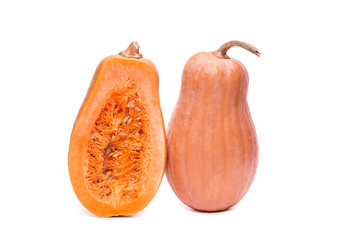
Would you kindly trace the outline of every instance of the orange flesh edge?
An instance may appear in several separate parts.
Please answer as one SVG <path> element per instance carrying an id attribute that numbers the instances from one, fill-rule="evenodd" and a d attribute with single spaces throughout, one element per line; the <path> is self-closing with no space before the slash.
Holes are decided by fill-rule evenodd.
<path id="1" fill-rule="evenodd" d="M 141 102 L 141 97 L 137 89 L 134 84 L 113 93 L 107 101 L 96 121 L 90 134 L 84 165 L 84 169 L 88 191 L 99 201 L 114 203 L 131 201 L 139 197 L 139 195 L 145 187 L 145 183 L 147 179 L 147 172 L 151 157 L 149 147 L 150 137 L 148 133 L 149 127 L 149 122 L 144 105 Z"/>

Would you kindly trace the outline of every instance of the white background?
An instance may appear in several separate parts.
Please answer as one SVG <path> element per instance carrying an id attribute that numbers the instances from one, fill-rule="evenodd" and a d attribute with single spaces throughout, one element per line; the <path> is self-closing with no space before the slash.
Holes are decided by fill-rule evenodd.
<path id="1" fill-rule="evenodd" d="M 359 27 L 360 19 L 358 1 L 277 1 L 154 1 L 0 1 L 0 50 L 1 162 L 0 239 L 145 239 L 287 239 L 360 239 L 360 73 L 360 45 Z M 73 192 L 68 174 L 67 163 L 68 146 L 73 123 L 97 65 L 103 58 L 125 49 L 131 41 L 138 41 L 144 56 L 156 64 L 160 77 L 160 97 L 166 126 L 169 120 L 179 92 L 182 69 L 188 58 L 199 51 L 212 51 L 228 40 L 241 40 L 256 46 L 262 54 L 261 59 L 240 48 L 232 48 L 228 53 L 231 57 L 241 60 L 247 68 L 250 76 L 249 104 L 258 135 L 260 151 L 258 172 L 250 190 L 240 203 L 228 211 L 213 214 L 196 212 L 183 205 L 172 192 L 165 177 L 157 195 L 145 210 L 133 217 L 103 218 L 95 217 L 83 208 Z"/>

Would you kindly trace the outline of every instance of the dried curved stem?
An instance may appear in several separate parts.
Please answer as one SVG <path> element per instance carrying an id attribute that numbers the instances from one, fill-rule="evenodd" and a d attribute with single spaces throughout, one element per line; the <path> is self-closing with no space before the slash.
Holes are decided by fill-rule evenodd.
<path id="1" fill-rule="evenodd" d="M 214 55 L 219 58 L 229 59 L 230 57 L 226 54 L 229 49 L 235 46 L 240 47 L 241 47 L 258 56 L 259 58 L 261 55 L 261 54 L 258 50 L 258 49 L 251 45 L 241 41 L 233 40 L 234 41 L 230 41 L 224 44 L 217 50 L 213 52 Z"/>
<path id="2" fill-rule="evenodd" d="M 139 51 L 140 46 L 139 45 L 137 42 L 131 42 L 131 43 L 126 50 L 120 52 L 119 55 L 120 55 L 127 58 L 134 58 L 139 59 L 143 57 L 143 56 Z"/>

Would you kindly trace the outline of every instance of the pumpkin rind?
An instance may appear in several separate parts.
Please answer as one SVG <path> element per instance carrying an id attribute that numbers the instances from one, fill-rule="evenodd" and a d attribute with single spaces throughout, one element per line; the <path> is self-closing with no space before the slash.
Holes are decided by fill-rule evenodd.
<path id="1" fill-rule="evenodd" d="M 254 178 L 258 162 L 258 144 L 254 125 L 250 113 L 247 102 L 248 74 L 243 64 L 235 59 L 219 58 L 212 53 L 202 52 L 191 57 L 186 64 L 183 71 L 181 89 L 177 104 L 171 118 L 167 131 L 168 160 L 166 170 L 166 176 L 174 192 L 183 203 L 195 209 L 203 211 L 219 211 L 224 210 L 238 203 L 248 190 Z"/>
<path id="2" fill-rule="evenodd" d="M 98 216 L 104 217 L 135 214 L 145 208 L 154 196 L 161 182 L 165 168 L 166 156 L 165 133 L 158 92 L 158 73 L 153 63 L 146 59 L 124 57 L 117 54 L 106 58 L 100 63 L 95 73 L 87 94 L 76 119 L 71 136 L 68 161 L 70 176 L 74 191 L 82 204 L 91 212 Z M 134 118 L 123 123 L 124 118 L 128 115 L 134 116 Z M 124 132 L 135 135 L 124 137 Z M 109 110 L 103 111 L 108 108 L 115 114 L 113 116 Z M 104 138 L 97 142 L 92 139 Z M 128 103 L 132 98 L 135 103 Z M 138 174 L 130 174 L 138 170 Z M 146 154 L 139 153 L 146 150 Z M 104 187 L 109 189 L 103 192 Z M 140 183 L 136 186 L 138 179 Z"/>

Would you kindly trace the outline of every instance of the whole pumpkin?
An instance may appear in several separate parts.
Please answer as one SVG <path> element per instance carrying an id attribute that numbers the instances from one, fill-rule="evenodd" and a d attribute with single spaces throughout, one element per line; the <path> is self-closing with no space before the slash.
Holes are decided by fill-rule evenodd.
<path id="1" fill-rule="evenodd" d="M 216 52 L 200 52 L 191 57 L 186 64 L 183 71 L 181 89 L 179 97 L 167 130 L 167 136 L 168 158 L 166 170 L 166 176 L 174 192 L 182 202 L 192 208 L 203 211 L 219 211 L 227 209 L 239 202 L 248 190 L 254 178 L 258 162 L 258 144 L 254 125 L 250 113 L 247 101 L 247 94 L 249 78 L 246 68 L 240 61 L 230 58 L 226 55 L 227 50 L 234 46 L 242 47 L 260 57 L 259 51 L 254 47 L 246 43 L 238 41 L 231 41 L 221 46 Z"/>

